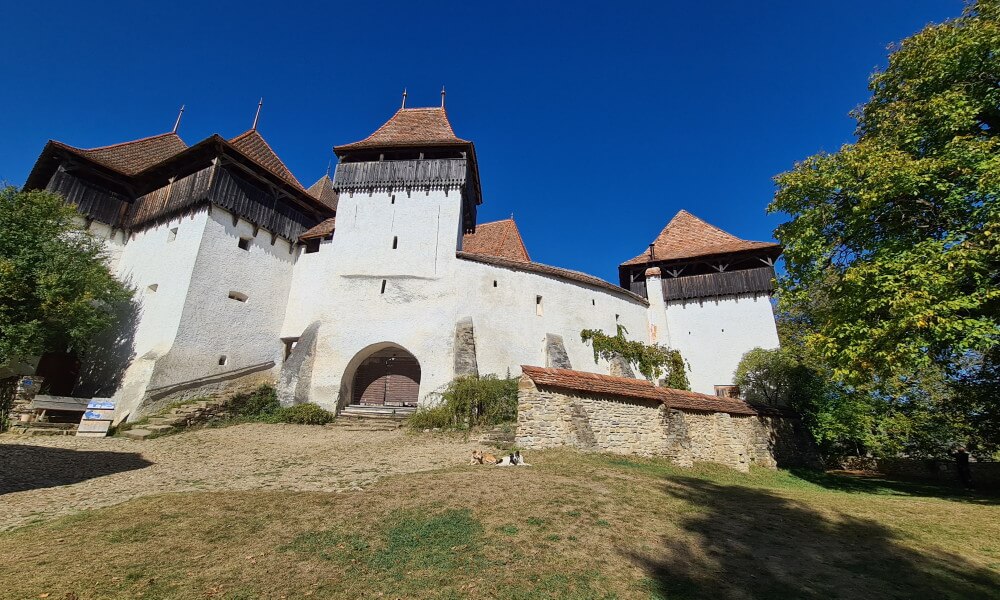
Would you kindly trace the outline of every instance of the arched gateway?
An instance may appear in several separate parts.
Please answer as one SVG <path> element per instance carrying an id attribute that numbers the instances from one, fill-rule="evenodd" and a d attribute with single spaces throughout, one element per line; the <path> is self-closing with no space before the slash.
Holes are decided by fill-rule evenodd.
<path id="1" fill-rule="evenodd" d="M 375 352 L 363 360 L 358 366 L 353 377 L 350 405 L 370 406 L 416 407 L 418 401 L 421 370 L 418 362 L 412 354 L 399 347 L 389 347 Z"/>

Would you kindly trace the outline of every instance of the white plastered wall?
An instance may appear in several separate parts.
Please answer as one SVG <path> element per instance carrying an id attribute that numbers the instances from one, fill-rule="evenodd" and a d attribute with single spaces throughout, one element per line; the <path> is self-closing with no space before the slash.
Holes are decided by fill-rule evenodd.
<path id="1" fill-rule="evenodd" d="M 467 316 L 473 318 L 479 373 L 519 376 L 521 364 L 545 365 L 546 333 L 561 334 L 574 369 L 607 373 L 607 366 L 594 363 L 592 351 L 578 337 L 583 328 L 600 328 L 613 334 L 617 317 L 635 339 L 645 339 L 647 324 L 645 303 L 604 290 L 543 275 L 458 259 L 455 254 L 461 237 L 461 195 L 454 191 L 341 194 L 335 237 L 320 244 L 320 252 L 298 255 L 282 336 L 298 336 L 312 321 L 321 321 L 311 381 L 310 400 L 330 409 L 346 402 L 355 358 L 392 344 L 411 352 L 421 365 L 420 402 L 432 401 L 454 376 L 454 338 L 456 323 Z M 542 296 L 542 316 L 536 315 L 536 296 Z"/>
<path id="2" fill-rule="evenodd" d="M 756 347 L 768 349 L 777 348 L 779 344 L 770 296 L 759 294 L 696 300 L 665 302 L 665 312 L 671 346 L 679 351 L 692 367 L 688 374 L 692 391 L 714 395 L 714 385 L 732 385 L 734 372 L 744 353 Z"/>
<path id="3" fill-rule="evenodd" d="M 234 225 L 232 214 L 214 206 L 207 218 L 175 339 L 169 353 L 158 361 L 149 386 L 157 388 L 249 368 L 258 368 L 269 362 L 280 364 L 284 349 L 279 334 L 284 317 L 292 275 L 294 257 L 288 241 L 277 237 L 271 244 L 271 234 L 263 229 L 257 230 L 248 222 L 239 218 Z M 248 250 L 239 248 L 241 238 L 248 240 Z M 246 301 L 229 298 L 231 291 Z"/>
<path id="4" fill-rule="evenodd" d="M 123 415 L 132 412 L 144 395 L 157 361 L 169 352 L 181 322 L 182 314 L 207 220 L 207 213 L 204 209 L 134 233 L 126 240 L 120 231 L 113 236 L 106 225 L 95 223 L 91 225 L 91 233 L 103 238 L 116 277 L 135 287 L 135 298 L 140 307 L 140 318 L 133 337 L 134 359 L 126 371 L 122 384 L 115 396 L 117 402 L 116 415 Z"/>

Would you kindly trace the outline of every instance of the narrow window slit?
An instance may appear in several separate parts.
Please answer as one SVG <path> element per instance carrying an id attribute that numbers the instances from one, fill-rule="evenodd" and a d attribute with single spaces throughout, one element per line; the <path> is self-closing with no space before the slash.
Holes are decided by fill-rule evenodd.
<path id="1" fill-rule="evenodd" d="M 388 280 L 382 280 L 380 294 L 384 294 L 385 292 L 387 281 Z"/>
<path id="2" fill-rule="evenodd" d="M 248 296 L 246 294 L 236 291 L 230 291 L 228 296 L 230 300 L 231 299 L 244 303 L 248 300 Z"/>

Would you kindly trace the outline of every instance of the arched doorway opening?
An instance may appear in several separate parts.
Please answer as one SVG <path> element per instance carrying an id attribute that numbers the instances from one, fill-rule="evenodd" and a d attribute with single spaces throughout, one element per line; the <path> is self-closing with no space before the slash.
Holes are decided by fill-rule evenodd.
<path id="1" fill-rule="evenodd" d="M 375 352 L 363 360 L 356 369 L 352 382 L 350 404 L 364 406 L 416 407 L 419 396 L 419 387 L 421 371 L 419 363 L 413 355 L 399 347 L 389 347 Z"/>

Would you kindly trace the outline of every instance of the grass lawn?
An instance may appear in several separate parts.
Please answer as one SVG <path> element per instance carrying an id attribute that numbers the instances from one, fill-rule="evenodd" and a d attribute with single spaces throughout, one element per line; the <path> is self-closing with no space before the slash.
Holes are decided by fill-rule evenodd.
<path id="1" fill-rule="evenodd" d="M 1000 499 L 945 488 L 816 473 L 756 470 L 748 475 L 708 465 L 683 470 L 661 461 L 552 451 L 528 453 L 532 468 L 466 467 L 394 477 L 356 493 L 230 492 L 153 495 L 0 534 L 0 598 L 12 598 L 432 598 L 1000 598 Z"/>

